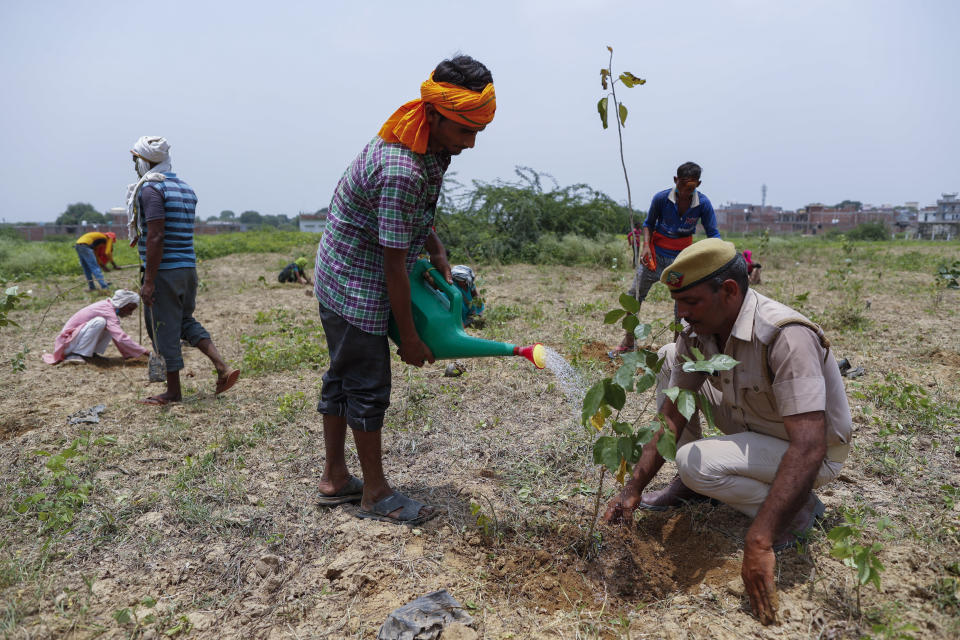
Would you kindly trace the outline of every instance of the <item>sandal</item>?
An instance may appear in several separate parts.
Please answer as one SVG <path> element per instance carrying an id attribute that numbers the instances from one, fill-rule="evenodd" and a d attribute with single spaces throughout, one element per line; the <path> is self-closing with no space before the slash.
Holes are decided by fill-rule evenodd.
<path id="1" fill-rule="evenodd" d="M 334 494 L 320 494 L 317 499 L 317 503 L 322 506 L 334 506 L 342 504 L 360 502 L 363 490 L 363 481 L 352 475 L 350 475 L 346 484 L 341 490 Z"/>
<path id="2" fill-rule="evenodd" d="M 438 515 L 438 511 L 434 510 L 420 517 L 421 508 L 428 506 L 399 492 L 395 492 L 377 502 L 368 510 L 360 509 L 355 514 L 357 518 L 370 519 L 396 524 L 419 525 L 433 518 Z M 388 515 L 398 509 L 402 509 L 396 518 Z"/>
<path id="3" fill-rule="evenodd" d="M 618 357 L 625 353 L 637 351 L 637 346 L 626 347 L 619 345 L 612 350 L 607 352 L 607 356 L 612 360 L 614 360 Z"/>
<path id="4" fill-rule="evenodd" d="M 237 381 L 241 372 L 240 370 L 232 370 L 227 376 L 221 380 L 218 380 L 215 390 L 215 395 L 221 394 L 230 389 Z"/>

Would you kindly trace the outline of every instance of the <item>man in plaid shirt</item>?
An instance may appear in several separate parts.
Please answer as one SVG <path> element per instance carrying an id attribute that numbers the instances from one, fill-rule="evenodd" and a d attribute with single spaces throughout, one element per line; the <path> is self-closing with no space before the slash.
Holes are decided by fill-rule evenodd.
<path id="1" fill-rule="evenodd" d="M 360 501 L 359 517 L 415 525 L 437 515 L 435 510 L 390 488 L 382 469 L 381 430 L 391 390 L 390 357 L 386 334 L 389 317 L 393 314 L 400 336 L 399 354 L 404 363 L 419 367 L 435 359 L 416 331 L 411 313 L 409 271 L 425 247 L 434 266 L 453 283 L 445 249 L 433 229 L 436 205 L 451 156 L 474 146 L 476 135 L 492 120 L 496 106 L 491 74 L 484 65 L 466 55 L 441 62 L 421 88 L 421 99 L 408 102 L 395 113 L 347 169 L 338 184 L 330 206 L 326 229 L 318 248 L 315 275 L 315 292 L 331 358 L 330 368 L 324 375 L 318 410 L 323 416 L 326 460 L 317 500 L 325 506 Z M 347 426 L 352 429 L 364 480 L 351 476 L 343 455 Z"/>

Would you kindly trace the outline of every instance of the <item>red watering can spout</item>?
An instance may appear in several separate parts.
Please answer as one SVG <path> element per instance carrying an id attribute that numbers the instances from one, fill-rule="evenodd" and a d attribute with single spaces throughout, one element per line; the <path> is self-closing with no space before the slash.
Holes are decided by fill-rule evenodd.
<path id="1" fill-rule="evenodd" d="M 532 362 L 537 368 L 542 369 L 546 366 L 546 355 L 544 345 L 537 343 L 533 345 L 522 347 L 516 346 L 514 349 L 514 355 L 520 355 Z"/>

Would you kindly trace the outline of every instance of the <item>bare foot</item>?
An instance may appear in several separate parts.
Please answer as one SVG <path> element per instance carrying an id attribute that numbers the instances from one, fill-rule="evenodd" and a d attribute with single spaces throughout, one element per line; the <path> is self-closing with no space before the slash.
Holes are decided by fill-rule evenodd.
<path id="1" fill-rule="evenodd" d="M 154 406 L 162 406 L 173 403 L 177 403 L 181 400 L 181 396 L 172 394 L 165 393 L 158 395 L 149 397 L 140 401 L 142 404 Z"/>

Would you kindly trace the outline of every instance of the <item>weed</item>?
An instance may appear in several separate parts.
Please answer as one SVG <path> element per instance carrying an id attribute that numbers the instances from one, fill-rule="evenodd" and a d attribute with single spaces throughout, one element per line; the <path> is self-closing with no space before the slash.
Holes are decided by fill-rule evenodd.
<path id="1" fill-rule="evenodd" d="M 279 415 L 287 422 L 293 422 L 297 414 L 304 410 L 306 403 L 306 397 L 304 391 L 298 391 L 294 392 L 288 393 L 279 396 L 276 401 Z"/>
<path id="2" fill-rule="evenodd" d="M 328 353 L 322 337 L 322 327 L 318 321 L 311 319 L 296 323 L 288 309 L 277 308 L 265 313 L 259 311 L 254 321 L 258 325 L 271 324 L 271 328 L 263 333 L 244 335 L 240 339 L 244 348 L 243 359 L 244 369 L 253 373 L 260 373 L 274 371 L 286 371 L 299 368 L 305 365 L 314 370 L 324 367 L 328 360 Z"/>
<path id="3" fill-rule="evenodd" d="M 40 529 L 42 533 L 60 533 L 70 529 L 77 513 L 88 501 L 94 486 L 93 482 L 81 479 L 76 466 L 85 460 L 92 446 L 100 447 L 115 444 L 117 439 L 113 436 L 103 436 L 91 438 L 89 432 L 85 432 L 59 453 L 52 453 L 45 450 L 34 451 L 35 456 L 46 458 L 44 465 L 46 472 L 39 485 L 42 490 L 34 493 L 13 505 L 14 511 L 21 515 L 34 515 L 41 524 Z"/>
<path id="4" fill-rule="evenodd" d="M 29 291 L 25 292 L 21 292 L 18 286 L 11 286 L 4 289 L 3 296 L 0 296 L 0 327 L 11 325 L 16 326 L 20 326 L 8 317 L 8 313 L 16 308 L 32 292 Z M 0 286 L 4 285 L 8 282 L 4 279 L 0 278 Z"/>

